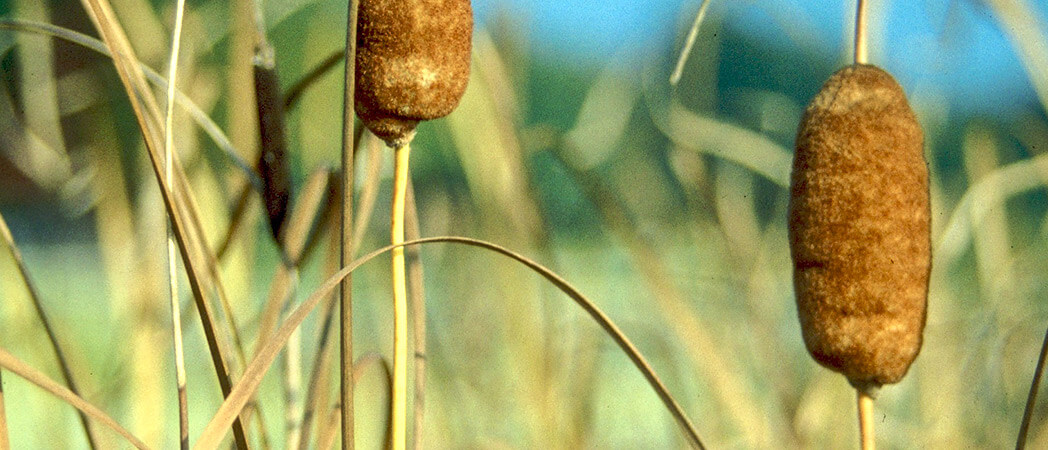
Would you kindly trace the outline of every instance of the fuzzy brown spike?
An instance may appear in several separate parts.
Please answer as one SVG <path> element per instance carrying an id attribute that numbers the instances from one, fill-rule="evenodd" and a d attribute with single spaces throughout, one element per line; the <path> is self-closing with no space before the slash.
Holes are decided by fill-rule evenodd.
<path id="1" fill-rule="evenodd" d="M 472 29 L 472 12 L 469 0 L 362 0 L 360 4 L 356 67 L 356 111 L 367 128 L 392 146 L 409 141 L 418 122 L 446 116 L 456 107 L 464 92 L 469 79 Z"/>
<path id="2" fill-rule="evenodd" d="M 792 175 L 789 220 L 789 237 L 794 267 L 794 282 L 803 337 L 810 354 L 821 364 L 845 375 L 855 387 L 865 390 L 900 381 L 921 349 L 930 269 L 930 219 L 928 170 L 923 154 L 923 134 L 899 84 L 888 73 L 872 65 L 852 65 L 833 74 L 808 106 L 799 129 Z"/>
<path id="3" fill-rule="evenodd" d="M 263 185 L 263 197 L 272 235 L 277 243 L 281 242 L 281 232 L 291 196 L 292 188 L 289 157 L 285 137 L 285 120 L 282 94 L 275 67 L 271 48 L 267 48 L 264 55 L 254 64 L 254 75 L 261 146 L 258 163 L 258 169 Z"/>

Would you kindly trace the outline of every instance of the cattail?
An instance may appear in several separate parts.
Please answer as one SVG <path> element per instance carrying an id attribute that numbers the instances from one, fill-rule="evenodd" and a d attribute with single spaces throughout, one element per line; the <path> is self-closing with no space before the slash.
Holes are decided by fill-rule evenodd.
<path id="1" fill-rule="evenodd" d="M 258 168 L 263 186 L 263 197 L 272 235 L 277 242 L 281 241 L 280 234 L 288 209 L 289 200 L 291 196 L 291 177 L 285 135 L 284 105 L 278 77 L 276 72 L 272 49 L 268 46 L 263 48 L 254 65 L 254 76 L 259 126 L 261 151 L 259 155 Z"/>
<path id="2" fill-rule="evenodd" d="M 366 127 L 393 147 L 410 140 L 419 121 L 443 117 L 454 109 L 464 93 L 469 77 L 472 28 L 472 14 L 469 0 L 361 0 L 359 10 L 356 65 L 356 111 Z"/>
<path id="3" fill-rule="evenodd" d="M 794 269 L 794 281 L 801 326 L 807 349 L 817 362 L 846 376 L 852 385 L 864 392 L 901 380 L 921 348 L 930 268 L 930 215 L 927 165 L 923 156 L 923 134 L 902 90 L 892 76 L 873 65 L 858 64 L 843 68 L 832 75 L 808 106 L 798 131 L 792 176 L 789 218 L 789 237 Z"/>

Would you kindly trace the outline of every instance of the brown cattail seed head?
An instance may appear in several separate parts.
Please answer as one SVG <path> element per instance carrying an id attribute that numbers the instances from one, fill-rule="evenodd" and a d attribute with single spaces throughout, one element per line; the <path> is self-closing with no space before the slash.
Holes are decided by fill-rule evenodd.
<path id="1" fill-rule="evenodd" d="M 852 65 L 833 74 L 807 107 L 798 132 L 792 174 L 789 219 L 789 237 L 794 268 L 794 282 L 803 337 L 809 352 L 819 363 L 845 375 L 856 388 L 869 389 L 900 381 L 919 352 L 925 320 L 930 264 L 930 221 L 928 171 L 923 155 L 923 134 L 901 88 L 890 74 L 872 65 Z"/>
<path id="2" fill-rule="evenodd" d="M 358 19 L 356 69 L 356 111 L 367 128 L 393 146 L 410 140 L 419 121 L 443 117 L 454 109 L 464 93 L 469 77 L 472 28 L 472 12 L 469 0 L 361 0 Z"/>

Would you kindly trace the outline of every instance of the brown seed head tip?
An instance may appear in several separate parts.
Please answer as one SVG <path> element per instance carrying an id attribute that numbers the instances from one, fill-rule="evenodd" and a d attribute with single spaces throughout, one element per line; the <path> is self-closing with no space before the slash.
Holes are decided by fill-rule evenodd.
<path id="1" fill-rule="evenodd" d="M 356 66 L 356 111 L 365 125 L 378 136 L 390 143 L 407 140 L 419 121 L 440 118 L 450 113 L 458 104 L 468 84 L 473 20 L 470 0 L 361 0 L 359 9 Z"/>
<path id="2" fill-rule="evenodd" d="M 928 172 L 923 153 L 923 134 L 899 84 L 887 73 L 871 65 L 852 65 L 833 74 L 808 106 L 798 130 L 791 182 L 789 214 L 789 238 L 794 268 L 794 282 L 803 338 L 810 353 L 819 363 L 845 375 L 856 387 L 869 388 L 900 381 L 919 352 L 922 342 L 931 259 Z"/>

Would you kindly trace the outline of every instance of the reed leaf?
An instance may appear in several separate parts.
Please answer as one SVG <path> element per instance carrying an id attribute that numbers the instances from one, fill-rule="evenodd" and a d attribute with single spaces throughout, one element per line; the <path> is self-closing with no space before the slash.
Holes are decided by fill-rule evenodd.
<path id="1" fill-rule="evenodd" d="M 221 441 L 226 431 L 258 387 L 262 379 L 291 335 L 326 295 L 332 292 L 346 276 L 367 262 L 398 247 L 442 242 L 454 243 L 476 247 L 497 253 L 510 258 L 536 272 L 571 298 L 609 335 L 630 359 L 649 383 L 681 429 L 689 445 L 695 448 L 704 448 L 695 428 L 678 403 L 636 347 L 598 306 L 558 275 L 533 260 L 493 243 L 462 237 L 434 237 L 405 242 L 397 246 L 387 246 L 369 253 L 348 265 L 324 283 L 289 315 L 276 332 L 274 338 L 265 345 L 250 364 L 241 379 L 208 424 L 194 448 L 203 449 L 215 448 Z"/>
<path id="2" fill-rule="evenodd" d="M 88 402 L 78 395 L 17 358 L 4 348 L 0 348 L 0 368 L 8 370 L 13 373 L 48 392 L 64 402 L 75 408 L 81 413 L 116 432 L 136 448 L 141 449 L 148 449 L 144 443 L 125 429 L 99 408 Z"/>
<path id="3" fill-rule="evenodd" d="M 218 380 L 223 394 L 228 395 L 232 385 L 227 357 L 220 343 L 213 312 L 205 297 L 196 268 L 200 266 L 187 242 L 190 238 L 172 187 L 164 176 L 161 155 L 162 141 L 158 121 L 160 116 L 159 108 L 146 83 L 140 65 L 136 61 L 133 50 L 119 25 L 115 22 L 113 10 L 106 0 L 83 0 L 95 21 L 104 41 L 114 56 L 113 61 L 130 100 L 139 128 L 143 134 L 154 175 L 159 187 L 179 248 L 205 333 Z M 248 446 L 245 430 L 241 422 L 237 419 L 233 425 L 235 439 L 239 448 L 247 450 Z"/>

